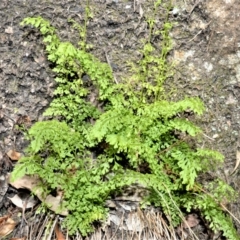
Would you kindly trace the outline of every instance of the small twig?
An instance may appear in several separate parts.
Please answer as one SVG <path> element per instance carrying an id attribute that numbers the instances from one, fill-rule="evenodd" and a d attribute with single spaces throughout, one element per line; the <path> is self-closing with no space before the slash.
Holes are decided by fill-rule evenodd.
<path id="1" fill-rule="evenodd" d="M 201 29 L 194 37 L 187 42 L 188 43 L 195 39 L 198 35 L 202 33 L 203 29 Z"/>
<path id="2" fill-rule="evenodd" d="M 156 157 L 161 155 L 163 153 L 170 150 L 170 149 L 183 142 L 191 138 L 192 137 L 188 135 L 186 136 L 181 139 L 180 139 L 165 149 L 157 153 Z"/>
<path id="3" fill-rule="evenodd" d="M 121 217 L 119 225 L 117 226 L 115 231 L 109 240 L 115 239 L 114 238 L 117 233 L 118 229 L 122 229 L 120 228 L 121 226 L 120 225 L 121 223 L 123 227 L 124 218 L 124 214 L 122 214 L 122 217 Z"/>
<path id="4" fill-rule="evenodd" d="M 186 42 L 188 43 L 195 39 L 198 35 L 202 33 L 211 22 L 212 21 L 209 21 L 204 28 L 205 29 L 201 29 L 193 38 Z"/>
<path id="5" fill-rule="evenodd" d="M 196 7 L 201 1 L 202 0 L 200 0 L 196 2 L 190 11 L 188 15 L 188 19 Z"/>
<path id="6" fill-rule="evenodd" d="M 22 218 L 25 222 L 27 225 L 28 223 L 27 219 L 26 221 L 25 212 L 28 201 L 27 200 L 23 203 L 22 214 Z"/>
<path id="7" fill-rule="evenodd" d="M 111 63 L 107 54 L 107 52 L 108 51 L 104 50 L 106 59 L 108 64 L 110 67 L 112 71 L 115 83 L 118 84 L 118 82 L 114 74 L 112 67 L 111 68 Z"/>
<path id="8" fill-rule="evenodd" d="M 40 240 L 44 231 L 44 229 L 49 219 L 49 216 L 47 215 L 44 220 L 44 221 L 42 225 L 38 231 L 38 234 L 36 240 Z"/>
<path id="9" fill-rule="evenodd" d="M 56 216 L 55 220 L 54 221 L 48 236 L 47 240 L 51 240 L 53 233 L 54 230 L 58 220 L 59 216 Z"/>
<path id="10" fill-rule="evenodd" d="M 223 205 L 225 204 L 220 203 L 220 206 L 227 212 L 228 212 L 229 215 L 237 222 L 239 223 L 237 224 L 240 224 L 240 220 L 230 211 Z"/>
<path id="11" fill-rule="evenodd" d="M 202 133 L 205 137 L 213 141 L 215 141 L 215 139 L 210 137 L 203 133 Z"/>
<path id="12" fill-rule="evenodd" d="M 169 190 L 167 190 L 167 192 L 171 200 L 171 201 L 176 208 L 176 209 L 179 213 L 179 217 L 180 217 L 182 221 L 186 223 L 186 227 L 188 228 L 190 234 L 194 237 L 195 237 L 196 240 L 200 240 L 199 239 L 196 235 L 192 230 L 185 220 L 185 218 L 182 212 L 179 207 L 178 207 L 176 203 L 172 197 L 172 196 Z M 155 190 L 160 196 L 161 197 L 162 197 L 163 201 L 165 201 L 164 196 L 163 198 L 160 193 L 159 191 L 155 189 Z M 169 227 L 169 230 L 171 233 L 170 228 L 172 228 L 171 224 Z M 162 183 L 165 188 L 167 189 L 167 188 L 164 183 Z M 170 221 L 171 223 L 171 218 Z M 174 230 L 173 231 L 174 233 Z"/>
<path id="13" fill-rule="evenodd" d="M 220 202 L 219 205 L 221 207 L 227 212 L 228 212 L 229 215 L 236 221 L 240 224 L 240 220 L 230 211 L 226 208 L 224 204 Z M 213 196 L 205 190 L 202 188 L 196 185 L 195 187 L 199 189 L 199 190 L 203 192 L 210 197 L 215 201 L 218 202 L 218 200 Z"/>

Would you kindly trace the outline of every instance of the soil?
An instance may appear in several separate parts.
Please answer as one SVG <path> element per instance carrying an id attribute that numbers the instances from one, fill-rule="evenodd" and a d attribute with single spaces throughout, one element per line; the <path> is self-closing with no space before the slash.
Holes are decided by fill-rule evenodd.
<path id="1" fill-rule="evenodd" d="M 220 151 L 225 157 L 225 163 L 217 172 L 211 173 L 212 177 L 219 176 L 228 182 L 239 193 L 240 174 L 237 170 L 231 174 L 237 162 L 237 153 L 240 149 L 239 135 L 240 131 L 239 121 L 240 117 L 239 105 L 240 97 L 240 32 L 236 30 L 240 24 L 240 2 L 236 0 L 173 0 L 173 8 L 170 15 L 170 20 L 175 23 L 171 33 L 173 40 L 173 49 L 168 59 L 175 63 L 175 75 L 167 84 L 174 86 L 175 92 L 172 98 L 177 99 L 187 96 L 198 96 L 204 101 L 206 108 L 206 113 L 195 121 L 204 129 L 204 146 Z M 84 21 L 85 1 L 64 0 L 60 1 L 42 0 L 0 0 L 0 7 L 0 100 L 0 159 L 1 169 L 0 210 L 2 217 L 10 208 L 14 209 L 14 205 L 6 198 L 16 191 L 7 186 L 6 179 L 7 173 L 11 171 L 14 164 L 6 154 L 10 149 L 23 153 L 27 144 L 22 133 L 14 127 L 23 123 L 27 125 L 43 119 L 42 114 L 53 98 L 54 82 L 54 75 L 51 70 L 51 64 L 47 61 L 41 36 L 37 30 L 29 28 L 24 28 L 19 25 L 22 19 L 29 16 L 41 16 L 48 19 L 58 30 L 61 38 L 76 44 L 79 39 L 78 33 L 66 19 L 72 18 L 82 25 Z M 113 69 L 115 78 L 121 82 L 121 77 L 128 75 L 128 61 L 135 61 L 139 58 L 142 45 L 141 39 L 148 37 L 148 27 L 146 21 L 151 14 L 153 0 L 89 0 L 93 16 L 88 25 L 88 42 L 94 46 L 90 51 L 105 62 L 109 61 Z M 240 220 L 239 200 L 229 207 L 236 217 Z M 161 28 L 163 22 L 164 8 L 161 8 L 156 26 Z M 240 225 L 236 222 L 236 227 L 240 234 Z M 156 43 L 161 39 L 152 40 Z M 19 234 L 15 232 L 15 237 Z"/>

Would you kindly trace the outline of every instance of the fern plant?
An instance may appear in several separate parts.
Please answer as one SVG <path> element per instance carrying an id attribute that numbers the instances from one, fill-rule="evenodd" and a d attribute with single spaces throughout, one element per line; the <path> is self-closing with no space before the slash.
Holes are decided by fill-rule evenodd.
<path id="1" fill-rule="evenodd" d="M 175 102 L 168 100 L 163 85 L 168 76 L 172 74 L 171 68 L 166 59 L 167 55 L 171 49 L 171 40 L 169 36 L 171 24 L 166 21 L 161 31 L 153 29 L 155 14 L 149 22 L 150 28 L 149 39 L 145 42 L 142 52 L 142 59 L 132 67 L 132 77 L 124 80 L 118 84 L 114 82 L 111 68 L 106 64 L 101 62 L 86 50 L 85 37 L 79 49 L 69 42 L 62 42 L 56 34 L 56 29 L 46 20 L 40 17 L 25 18 L 21 25 L 31 25 L 39 29 L 42 34 L 49 60 L 55 64 L 53 71 L 57 73 L 56 81 L 58 86 L 54 93 L 55 98 L 44 115 L 59 117 L 55 120 L 39 122 L 32 126 L 28 133 L 30 144 L 26 151 L 26 156 L 20 160 L 13 173 L 13 179 L 26 174 L 39 176 L 43 181 L 46 191 L 51 192 L 61 188 L 63 195 L 63 207 L 68 209 L 70 213 L 67 217 L 65 223 L 72 234 L 79 229 L 84 236 L 93 230 L 93 222 L 104 220 L 107 214 L 106 201 L 116 192 L 132 184 L 138 183 L 149 189 L 149 194 L 144 201 L 144 205 L 150 204 L 161 207 L 164 212 L 174 226 L 181 222 L 181 218 L 175 208 L 190 211 L 197 208 L 209 222 L 213 230 L 223 230 L 223 235 L 230 239 L 239 239 L 230 218 L 222 211 L 220 199 L 225 199 L 230 202 L 236 194 L 226 183 L 216 181 L 206 186 L 202 186 L 197 177 L 203 173 L 216 168 L 223 160 L 223 156 L 218 152 L 208 149 L 196 148 L 193 139 L 201 133 L 201 129 L 183 116 L 186 111 L 190 111 L 200 116 L 204 110 L 203 102 L 198 98 L 185 97 L 182 101 Z M 151 43 L 151 34 L 159 34 L 163 37 L 160 56 Z M 158 0 L 154 6 L 154 15 L 162 1 Z M 83 78 L 86 74 L 90 80 L 88 84 L 84 83 Z"/>

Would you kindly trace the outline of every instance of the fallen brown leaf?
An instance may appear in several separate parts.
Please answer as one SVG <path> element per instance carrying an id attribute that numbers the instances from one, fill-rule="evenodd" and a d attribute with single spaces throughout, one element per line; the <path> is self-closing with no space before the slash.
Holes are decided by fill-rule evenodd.
<path id="1" fill-rule="evenodd" d="M 200 220 L 199 219 L 197 215 L 198 214 L 188 214 L 185 219 L 183 223 L 183 228 L 187 228 L 191 227 L 190 228 L 194 227 L 198 225 Z"/>
<path id="2" fill-rule="evenodd" d="M 42 56 L 38 56 L 40 57 L 34 57 L 35 62 L 40 63 L 38 64 L 42 64 L 45 60 L 46 59 Z"/>
<path id="3" fill-rule="evenodd" d="M 66 239 L 62 232 L 60 230 L 57 224 L 56 223 L 55 228 L 56 240 L 65 240 Z"/>
<path id="4" fill-rule="evenodd" d="M 16 224 L 13 219 L 12 219 L 8 216 L 2 216 L 4 217 L 0 217 L 0 237 L 4 237 L 11 233 L 15 227 L 16 225 Z"/>
<path id="5" fill-rule="evenodd" d="M 17 152 L 14 150 L 9 150 L 7 153 L 7 155 L 11 160 L 15 160 L 16 161 L 20 159 L 21 155 L 21 153 Z"/>
<path id="6" fill-rule="evenodd" d="M 26 126 L 30 125 L 31 121 L 30 117 L 26 115 L 21 115 L 21 117 L 20 115 L 16 121 L 16 125 L 19 126 L 23 125 Z"/>
<path id="7" fill-rule="evenodd" d="M 26 175 L 21 178 L 20 178 L 13 182 L 11 179 L 11 175 L 10 174 L 9 180 L 9 184 L 18 189 L 21 188 L 25 188 L 31 191 L 43 202 L 49 207 L 49 209 L 59 214 L 64 216 L 68 215 L 68 211 L 66 209 L 62 209 L 60 212 L 59 210 L 60 204 L 61 206 L 62 196 L 60 195 L 55 197 L 50 194 L 49 195 L 45 197 L 43 188 L 41 187 L 42 183 L 41 179 L 35 176 L 28 176 Z"/>
<path id="8" fill-rule="evenodd" d="M 36 205 L 37 201 L 32 197 L 31 197 L 28 199 L 22 199 L 16 194 L 17 195 L 13 195 L 15 196 L 11 198 L 9 196 L 8 199 L 10 199 L 13 204 L 18 207 L 24 209 L 32 208 Z"/>
<path id="9" fill-rule="evenodd" d="M 6 216 L 0 217 L 0 227 L 9 217 L 9 215 L 4 215 Z"/>
<path id="10" fill-rule="evenodd" d="M 50 209 L 58 214 L 65 216 L 69 215 L 68 214 L 68 211 L 66 209 L 62 209 L 60 212 L 59 209 L 62 201 L 62 197 L 61 196 L 57 196 L 55 197 L 51 195 L 48 195 L 45 199 L 41 199 L 41 201 L 43 201 L 48 207 Z"/>
<path id="11" fill-rule="evenodd" d="M 38 177 L 34 176 L 30 176 L 26 175 L 22 177 L 17 179 L 16 181 L 12 181 L 11 178 L 11 174 L 8 178 L 9 183 L 14 187 L 18 189 L 23 188 L 27 188 L 25 189 L 31 190 L 36 187 L 40 185 L 41 185 L 42 182 L 41 181 Z"/>
<path id="12" fill-rule="evenodd" d="M 5 29 L 5 33 L 12 34 L 13 32 L 13 28 L 10 26 Z"/>
<path id="13" fill-rule="evenodd" d="M 240 163 L 240 151 L 237 151 L 236 154 L 236 163 L 234 168 L 232 172 L 230 173 L 233 174 L 235 172 L 238 167 Z"/>

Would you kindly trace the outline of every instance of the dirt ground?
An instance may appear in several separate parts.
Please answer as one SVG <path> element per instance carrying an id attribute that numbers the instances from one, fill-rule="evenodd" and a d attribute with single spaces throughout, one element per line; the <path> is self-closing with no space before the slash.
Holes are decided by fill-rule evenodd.
<path id="1" fill-rule="evenodd" d="M 239 121 L 240 117 L 239 105 L 240 97 L 240 33 L 237 28 L 240 24 L 240 2 L 236 0 L 173 0 L 173 7 L 169 18 L 175 24 L 171 33 L 173 40 L 173 49 L 168 59 L 175 63 L 175 74 L 168 84 L 175 87 L 174 99 L 182 98 L 186 95 L 193 96 L 198 96 L 205 102 L 206 110 L 204 116 L 196 120 L 204 131 L 204 139 L 202 143 L 206 147 L 218 150 L 225 155 L 225 162 L 223 168 L 210 175 L 223 177 L 235 190 L 239 193 L 240 174 L 238 170 L 231 174 L 237 162 L 237 154 L 240 149 L 239 135 L 240 131 Z M 54 78 L 50 65 L 46 58 L 40 34 L 34 29 L 20 27 L 19 23 L 26 17 L 39 15 L 50 20 L 53 25 L 57 28 L 62 39 L 75 43 L 79 40 L 78 32 L 72 28 L 67 19 L 71 18 L 82 24 L 84 20 L 85 1 L 65 0 L 60 1 L 44 0 L 0 0 L 0 7 L 0 131 L 0 162 L 1 166 L 0 187 L 0 215 L 4 215 L 10 208 L 15 208 L 7 198 L 13 193 L 14 189 L 8 188 L 5 178 L 12 168 L 12 163 L 6 154 L 10 150 L 14 149 L 19 152 L 23 152 L 27 144 L 20 132 L 14 131 L 13 127 L 28 117 L 32 123 L 43 119 L 42 114 L 52 99 L 52 93 L 55 85 Z M 142 45 L 141 39 L 148 37 L 148 30 L 146 19 L 151 15 L 151 11 L 154 0 L 89 0 L 93 16 L 88 25 L 88 40 L 93 46 L 92 52 L 103 61 L 109 60 L 113 69 L 115 77 L 119 80 L 128 73 L 127 61 L 137 60 L 140 55 L 139 51 Z M 230 210 L 240 219 L 240 200 L 230 206 Z M 156 26 L 160 28 L 163 21 L 164 9 L 159 9 L 159 16 Z M 236 223 L 236 226 L 240 234 L 240 225 Z M 155 39 L 156 43 L 160 39 Z"/>

